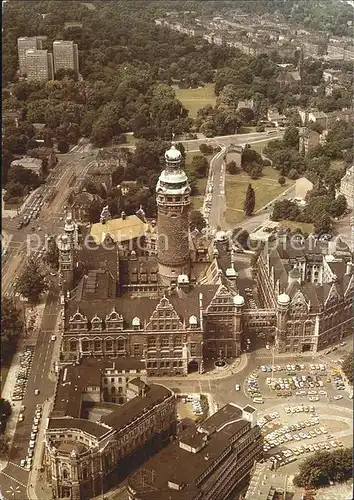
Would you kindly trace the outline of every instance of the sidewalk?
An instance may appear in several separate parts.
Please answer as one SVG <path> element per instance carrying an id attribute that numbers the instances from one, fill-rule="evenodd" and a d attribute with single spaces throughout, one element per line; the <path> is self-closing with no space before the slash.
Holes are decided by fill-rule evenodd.
<path id="1" fill-rule="evenodd" d="M 40 471 L 42 464 L 42 459 L 44 451 L 44 447 L 45 433 L 47 421 L 52 402 L 52 398 L 51 400 L 46 400 L 42 407 L 42 417 L 40 423 L 37 441 L 37 446 L 35 450 L 33 461 L 33 466 L 29 476 L 29 479 L 27 489 L 28 498 L 31 500 L 36 500 L 38 499 L 47 500 L 52 497 L 52 492 L 46 480 L 45 474 Z"/>

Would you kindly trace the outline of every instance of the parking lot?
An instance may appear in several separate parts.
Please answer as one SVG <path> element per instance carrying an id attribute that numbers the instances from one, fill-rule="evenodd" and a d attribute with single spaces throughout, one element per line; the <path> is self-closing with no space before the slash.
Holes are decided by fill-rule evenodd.
<path id="1" fill-rule="evenodd" d="M 330 401 L 343 399 L 349 396 L 343 392 L 346 386 L 339 370 L 329 368 L 323 363 L 318 364 L 304 363 L 305 364 L 261 366 L 259 370 L 254 371 L 246 380 L 244 389 L 249 398 L 256 404 L 262 404 L 265 399 L 281 399 L 296 398 L 298 401 L 311 403 L 321 401 Z"/>
<path id="2" fill-rule="evenodd" d="M 325 406 L 307 405 L 286 405 L 278 408 L 274 411 L 265 412 L 258 421 L 264 436 L 264 448 L 265 458 L 270 459 L 275 469 L 286 464 L 306 457 L 310 453 L 321 450 L 329 450 L 351 445 L 352 421 L 349 411 L 346 416 L 343 409 L 343 414 L 331 415 L 331 410 Z"/>

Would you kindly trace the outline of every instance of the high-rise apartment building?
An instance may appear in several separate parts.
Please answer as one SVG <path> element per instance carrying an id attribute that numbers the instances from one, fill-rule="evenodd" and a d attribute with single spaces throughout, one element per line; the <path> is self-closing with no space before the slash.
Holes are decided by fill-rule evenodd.
<path id="1" fill-rule="evenodd" d="M 72 41 L 66 41 L 60 40 L 53 42 L 53 50 L 54 68 L 55 74 L 59 69 L 69 70 L 73 70 L 76 76 L 79 72 L 78 50 L 78 46 Z"/>
<path id="2" fill-rule="evenodd" d="M 42 40 L 38 37 L 21 37 L 17 39 L 18 51 L 19 67 L 20 75 L 27 75 L 26 60 L 26 50 L 37 50 L 42 49 Z"/>
<path id="3" fill-rule="evenodd" d="M 53 55 L 46 50 L 27 50 L 25 55 L 26 61 L 27 80 L 34 80 L 45 81 L 53 79 Z"/>

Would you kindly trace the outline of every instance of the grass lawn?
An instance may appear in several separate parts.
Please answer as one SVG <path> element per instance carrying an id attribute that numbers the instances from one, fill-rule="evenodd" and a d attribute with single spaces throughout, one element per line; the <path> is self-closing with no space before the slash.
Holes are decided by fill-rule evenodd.
<path id="1" fill-rule="evenodd" d="M 201 88 L 191 89 L 176 89 L 176 98 L 181 101 L 184 106 L 189 110 L 189 116 L 192 118 L 196 118 L 198 110 L 203 107 L 210 104 L 210 105 L 214 106 L 216 101 L 216 97 L 214 93 L 214 84 L 208 84 Z"/>
<path id="2" fill-rule="evenodd" d="M 191 209 L 194 210 L 198 210 L 202 208 L 203 204 L 205 191 L 207 182 L 207 178 L 197 179 L 197 184 L 199 195 L 195 196 L 191 196 Z"/>
<path id="3" fill-rule="evenodd" d="M 190 165 L 192 161 L 194 156 L 203 156 L 201 152 L 199 151 L 188 151 L 190 152 L 186 152 L 186 165 L 188 166 Z"/>
<path id="4" fill-rule="evenodd" d="M 278 196 L 295 182 L 288 179 L 284 186 L 280 186 L 278 182 L 278 172 L 271 167 L 264 167 L 263 171 L 263 175 L 260 179 L 253 180 L 245 173 L 238 175 L 226 175 L 226 200 L 227 208 L 225 218 L 228 223 L 236 223 L 240 222 L 244 219 L 243 206 L 247 189 L 250 182 L 255 190 L 256 201 L 255 210 L 256 211 Z"/>
<path id="5" fill-rule="evenodd" d="M 123 148 L 125 144 L 128 145 L 135 145 L 138 141 L 140 139 L 138 139 L 133 136 L 133 134 L 125 134 L 127 141 L 124 145 L 123 143 L 122 146 Z"/>
<path id="6" fill-rule="evenodd" d="M 285 228 L 289 228 L 291 230 L 301 229 L 303 233 L 312 233 L 313 231 L 313 224 L 309 223 L 304 223 L 293 221 L 287 220 L 283 220 L 281 221 L 280 222 L 281 226 Z"/>

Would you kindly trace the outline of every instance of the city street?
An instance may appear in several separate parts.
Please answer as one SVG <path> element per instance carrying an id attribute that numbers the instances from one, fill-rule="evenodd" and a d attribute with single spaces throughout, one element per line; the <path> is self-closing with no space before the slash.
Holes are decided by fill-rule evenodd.
<path id="1" fill-rule="evenodd" d="M 53 396 L 55 387 L 55 376 L 50 376 L 50 372 L 53 367 L 53 354 L 57 355 L 60 339 L 55 342 L 51 341 L 51 336 L 56 330 L 59 311 L 59 292 L 58 288 L 52 287 L 49 292 L 47 298 L 40 330 L 37 341 L 36 347 L 27 385 L 27 389 L 23 401 L 14 403 L 17 406 L 25 405 L 23 422 L 18 422 L 17 424 L 12 446 L 9 457 L 9 462 L 5 469 L 0 473 L 0 479 L 1 491 L 5 498 L 10 498 L 10 494 L 5 494 L 13 488 L 20 489 L 14 499 L 21 500 L 28 498 L 26 490 L 29 476 L 29 472 L 20 467 L 20 460 L 26 458 L 36 405 L 43 405 L 47 400 Z M 38 436 L 35 451 L 35 457 L 33 461 L 38 467 L 41 456 L 39 445 L 43 443 L 43 436 Z M 35 389 L 39 389 L 39 394 L 35 396 Z M 43 412 L 42 421 L 46 418 Z"/>

